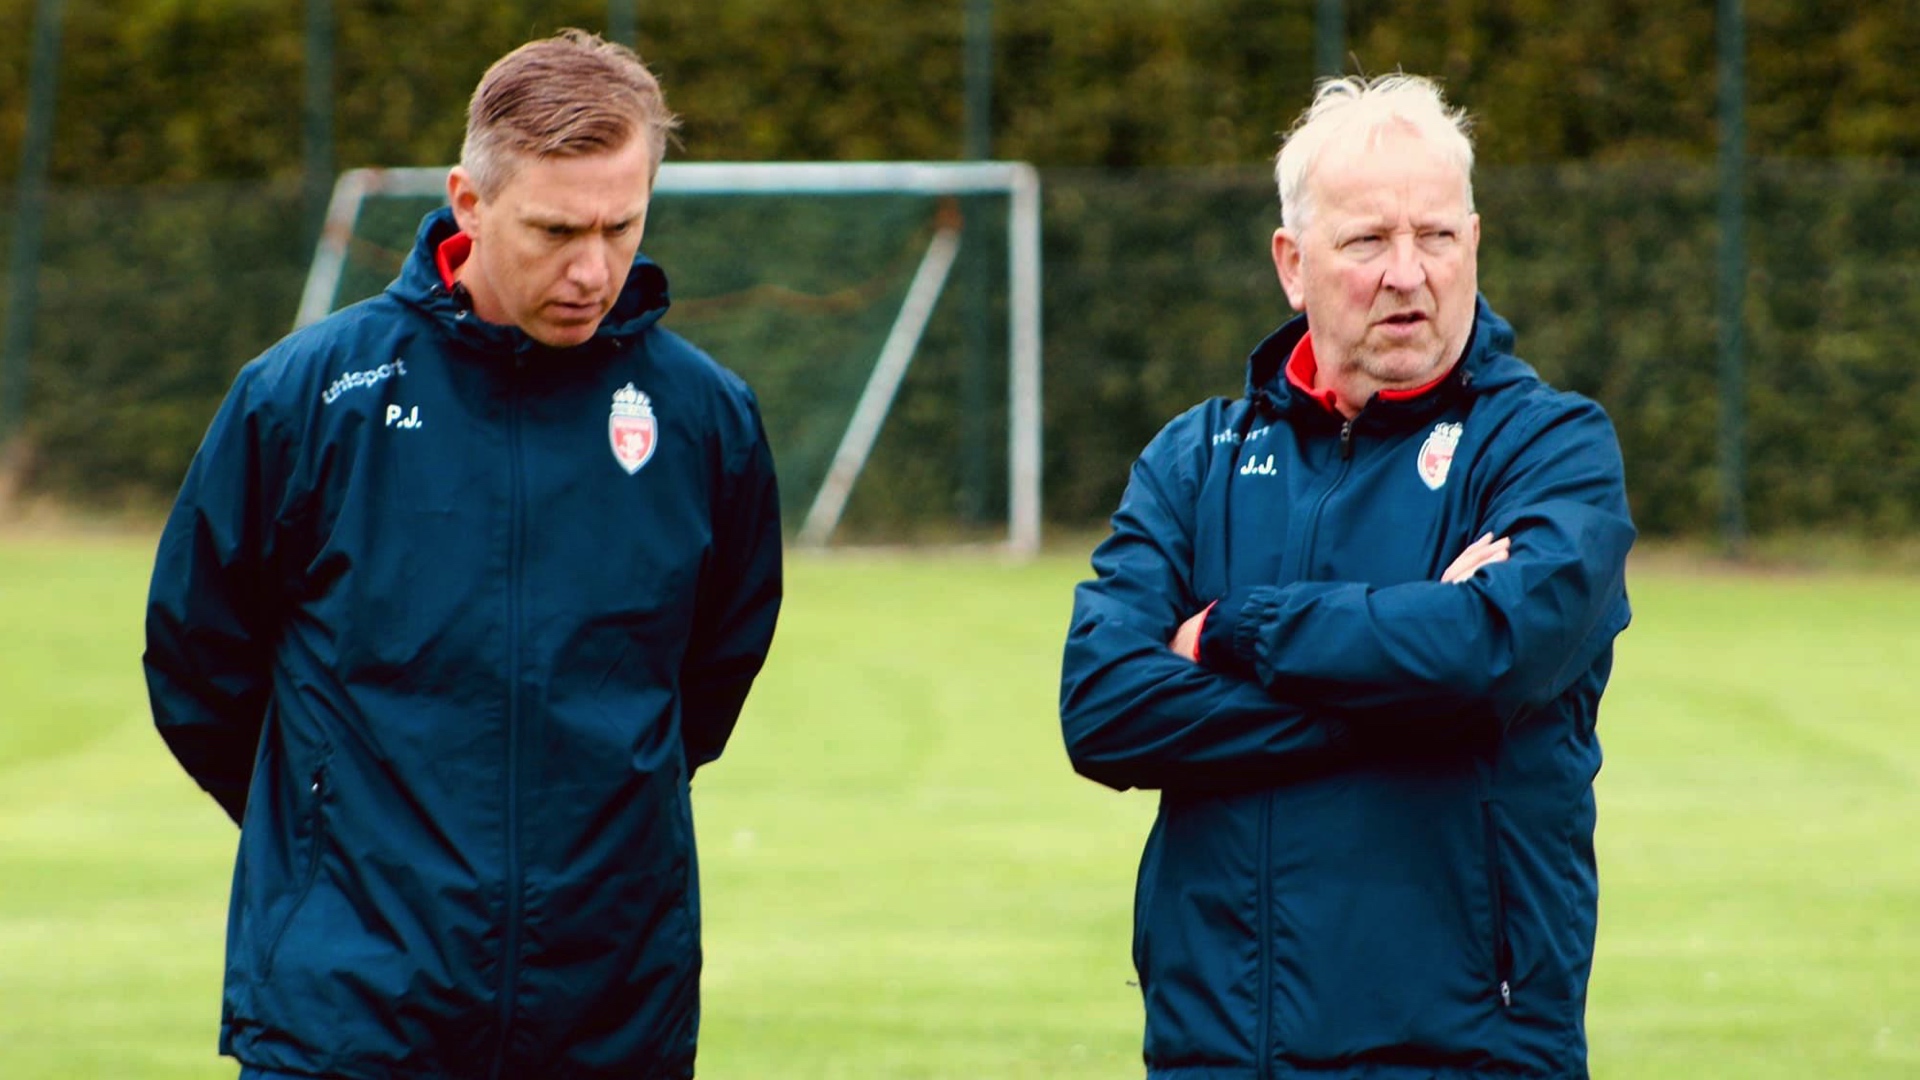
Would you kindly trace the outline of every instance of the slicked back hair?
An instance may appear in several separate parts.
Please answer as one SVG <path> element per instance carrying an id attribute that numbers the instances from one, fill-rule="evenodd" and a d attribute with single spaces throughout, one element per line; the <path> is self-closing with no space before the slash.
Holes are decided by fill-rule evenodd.
<path id="1" fill-rule="evenodd" d="M 472 95 L 460 161 L 483 197 L 492 197 L 529 161 L 619 152 L 637 135 L 648 139 L 653 175 L 663 161 L 669 136 L 678 126 L 678 118 L 668 109 L 658 81 L 631 49 L 578 29 L 566 29 L 549 38 L 528 42 L 496 61 L 483 76 Z"/>

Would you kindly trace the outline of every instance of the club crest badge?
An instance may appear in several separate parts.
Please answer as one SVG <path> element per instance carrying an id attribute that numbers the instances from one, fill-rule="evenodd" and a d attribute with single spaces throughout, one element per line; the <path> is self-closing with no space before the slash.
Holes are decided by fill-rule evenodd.
<path id="1" fill-rule="evenodd" d="M 649 462 L 655 451 L 658 435 L 657 422 L 648 396 L 630 383 L 614 393 L 609 421 L 609 436 L 613 455 L 618 463 L 631 475 Z"/>
<path id="2" fill-rule="evenodd" d="M 1439 423 L 1419 448 L 1416 464 L 1419 477 L 1430 490 L 1438 490 L 1446 483 L 1463 427 L 1461 423 Z"/>

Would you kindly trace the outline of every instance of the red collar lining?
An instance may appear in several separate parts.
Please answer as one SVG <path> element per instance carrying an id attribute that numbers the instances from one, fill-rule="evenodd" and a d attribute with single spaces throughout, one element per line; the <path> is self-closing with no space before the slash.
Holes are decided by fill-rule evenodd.
<path id="1" fill-rule="evenodd" d="M 1331 388 L 1315 389 L 1314 384 L 1318 369 L 1310 332 L 1304 334 L 1293 350 L 1284 369 L 1287 381 L 1297 391 L 1317 402 L 1330 413 L 1338 414 L 1337 395 Z M 1430 382 L 1417 387 L 1385 389 L 1376 392 L 1379 398 L 1388 401 L 1405 401 L 1418 398 L 1436 389 L 1452 373 L 1451 365 Z"/>
<path id="2" fill-rule="evenodd" d="M 1317 360 L 1309 332 L 1296 344 L 1286 364 L 1285 373 L 1287 380 L 1292 387 L 1307 397 L 1317 402 L 1328 412 L 1337 414 L 1337 394 L 1331 389 L 1316 390 L 1313 385 L 1317 374 Z"/>
<path id="3" fill-rule="evenodd" d="M 470 257 L 472 248 L 472 238 L 462 231 L 450 236 L 439 244 L 436 250 L 436 262 L 443 284 L 450 290 L 455 286 L 457 269 Z"/>

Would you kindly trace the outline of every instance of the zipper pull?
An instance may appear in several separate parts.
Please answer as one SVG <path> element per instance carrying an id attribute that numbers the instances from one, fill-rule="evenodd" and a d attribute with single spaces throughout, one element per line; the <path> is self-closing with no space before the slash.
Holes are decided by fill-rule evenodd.
<path id="1" fill-rule="evenodd" d="M 1350 459 L 1352 454 L 1352 439 L 1354 424 L 1353 419 L 1348 419 L 1343 424 L 1340 435 L 1341 456 L 1343 460 Z"/>
<path id="2" fill-rule="evenodd" d="M 1510 984 L 1508 980 L 1503 979 L 1499 984 L 1499 994 L 1503 1008 L 1511 1008 L 1511 991 Z"/>

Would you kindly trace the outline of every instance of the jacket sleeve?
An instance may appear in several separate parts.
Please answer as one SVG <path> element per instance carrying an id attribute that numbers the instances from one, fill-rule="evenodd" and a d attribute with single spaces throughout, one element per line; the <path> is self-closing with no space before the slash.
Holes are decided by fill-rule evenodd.
<path id="1" fill-rule="evenodd" d="M 681 732 L 690 774 L 721 755 L 771 644 L 782 596 L 782 554 L 778 494 L 773 462 L 756 406 L 749 392 L 746 403 L 751 432 L 740 461 L 729 465 L 714 498 L 713 548 L 703 569 L 693 627 L 681 672 L 682 708 Z"/>
<path id="2" fill-rule="evenodd" d="M 1634 538 L 1624 487 L 1624 472 L 1612 426 L 1598 406 L 1581 398 L 1575 408 L 1553 410 L 1517 441 L 1517 450 L 1499 462 L 1479 531 L 1512 538 L 1509 561 L 1484 568 L 1465 583 L 1418 582 L 1381 587 L 1355 582 L 1302 582 L 1237 590 L 1220 601 L 1201 635 L 1203 663 L 1257 679 L 1278 700 L 1348 713 L 1405 717 L 1410 708 L 1430 717 L 1493 718 L 1505 723 L 1559 695 L 1595 661 L 1629 619 L 1624 586 L 1625 559 Z"/>
<path id="3" fill-rule="evenodd" d="M 1135 465 L 1108 538 L 1092 554 L 1095 578 L 1078 586 L 1063 658 L 1060 712 L 1067 753 L 1078 773 L 1114 788 L 1216 789 L 1275 782 L 1288 775 L 1326 767 L 1345 752 L 1345 730 L 1339 722 L 1280 702 L 1243 677 L 1208 669 L 1170 651 L 1168 643 L 1183 620 L 1203 608 L 1190 589 L 1198 479 L 1181 480 L 1167 464 L 1201 438 L 1190 414 L 1163 431 Z"/>
<path id="4" fill-rule="evenodd" d="M 244 369 L 214 419 L 190 467 L 160 539 L 146 608 L 144 668 L 155 726 L 186 772 L 237 822 L 241 821 L 269 695 L 272 647 L 278 628 L 270 544 L 278 501 L 270 492 L 285 475 L 286 458 L 255 405 L 258 365 Z"/>

